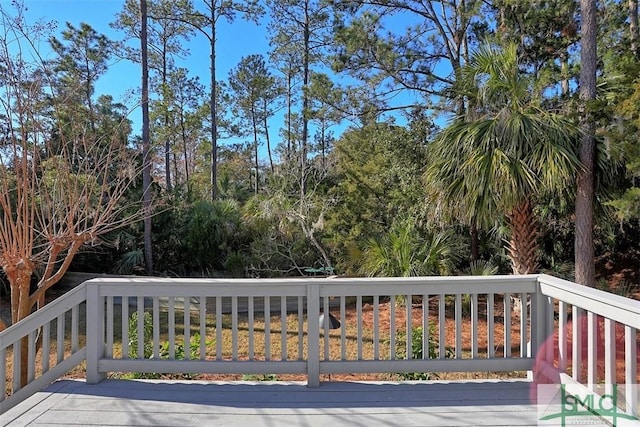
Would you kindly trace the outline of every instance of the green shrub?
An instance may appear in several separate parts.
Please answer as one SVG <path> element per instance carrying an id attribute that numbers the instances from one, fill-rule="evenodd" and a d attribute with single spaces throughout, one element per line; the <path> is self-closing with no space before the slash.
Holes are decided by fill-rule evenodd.
<path id="1" fill-rule="evenodd" d="M 201 338 L 200 334 L 196 333 L 191 336 L 189 350 L 189 360 L 196 360 L 200 359 L 200 350 Z M 186 351 L 184 342 L 177 341 L 174 345 L 174 360 L 186 360 Z M 159 357 L 163 359 L 168 359 L 170 355 L 169 349 L 170 343 L 168 342 L 163 342 L 160 347 Z M 180 374 L 173 374 L 171 377 L 183 379 L 193 379 L 196 374 L 186 373 L 182 373 Z M 206 342 L 207 347 L 211 346 L 215 344 L 215 340 L 211 339 L 207 339 Z"/>
<path id="2" fill-rule="evenodd" d="M 200 358 L 200 350 L 201 338 L 200 334 L 196 333 L 191 336 L 189 352 L 189 358 L 192 360 L 196 360 Z M 186 355 L 184 342 L 177 341 L 174 346 L 174 360 L 186 360 Z M 169 349 L 170 342 L 162 342 L 159 353 L 160 358 L 168 359 L 170 354 Z M 206 339 L 206 346 L 208 347 L 215 344 L 215 340 L 211 339 Z"/>
<path id="3" fill-rule="evenodd" d="M 153 358 L 153 345 L 152 340 L 153 326 L 151 313 L 145 312 L 143 317 L 144 329 L 144 351 L 143 349 L 144 358 L 148 359 Z M 129 358 L 138 358 L 138 342 L 137 338 L 138 324 L 138 312 L 133 312 L 130 318 L 128 326 L 129 336 Z M 201 338 L 200 334 L 196 333 L 191 336 L 189 350 L 189 356 L 191 360 L 196 360 L 200 358 L 200 348 Z M 174 360 L 186 360 L 186 355 L 184 342 L 176 341 L 174 347 Z M 166 375 L 158 373 L 142 373 L 136 372 L 126 376 L 127 378 L 140 379 L 156 379 Z M 160 344 L 159 353 L 159 358 L 164 359 L 169 359 L 169 347 L 170 343 L 167 341 Z M 192 379 L 195 375 L 183 373 L 170 376 L 177 378 Z M 206 342 L 207 347 L 215 345 L 215 340 L 209 338 Z"/>
<path id="4" fill-rule="evenodd" d="M 243 381 L 276 381 L 278 380 L 276 374 L 265 374 L 261 375 L 255 374 L 245 374 L 241 377 Z"/>
<path id="5" fill-rule="evenodd" d="M 411 358 L 415 360 L 423 359 L 423 327 L 412 328 L 411 351 Z M 428 342 L 428 355 L 427 359 L 438 359 L 438 341 L 434 335 L 435 330 L 432 326 L 429 331 Z M 422 380 L 437 379 L 438 375 L 434 373 L 414 372 L 412 373 L 396 373 L 403 380 Z M 397 359 L 407 359 L 405 332 L 399 332 L 398 337 L 396 355 Z M 447 358 L 451 357 L 451 351 L 447 348 L 445 356 Z"/>
<path id="6" fill-rule="evenodd" d="M 129 358 L 138 358 L 138 311 L 133 312 L 129 320 L 128 327 L 129 341 L 128 339 L 129 351 Z M 152 343 L 152 339 L 153 327 L 151 313 L 147 312 L 144 312 L 143 319 L 143 327 L 144 331 L 143 338 L 143 358 L 150 358 L 153 352 Z M 127 303 L 124 300 L 126 297 L 123 298 L 123 303 Z"/>

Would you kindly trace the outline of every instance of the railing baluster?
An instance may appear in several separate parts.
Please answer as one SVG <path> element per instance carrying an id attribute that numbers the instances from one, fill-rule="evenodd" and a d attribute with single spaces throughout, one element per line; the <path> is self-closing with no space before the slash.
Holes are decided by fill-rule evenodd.
<path id="1" fill-rule="evenodd" d="M 159 297 L 153 297 L 152 306 L 152 323 L 153 327 L 152 331 L 153 339 L 153 356 L 156 360 L 159 358 L 160 348 L 160 302 Z"/>
<path id="2" fill-rule="evenodd" d="M 57 363 L 61 363 L 64 359 L 65 331 L 65 315 L 64 313 L 57 317 L 57 325 L 56 329 L 57 335 Z"/>
<path id="3" fill-rule="evenodd" d="M 495 358 L 495 323 L 494 316 L 495 312 L 494 299 L 494 293 L 489 293 L 486 298 L 487 298 L 487 358 Z"/>
<path id="4" fill-rule="evenodd" d="M 395 313 L 396 295 L 391 295 L 389 303 L 390 305 L 390 360 L 396 360 L 396 317 Z"/>
<path id="5" fill-rule="evenodd" d="M 379 295 L 373 295 L 373 328 L 374 360 L 380 360 L 380 343 L 379 326 L 380 328 L 379 321 Z"/>
<path id="6" fill-rule="evenodd" d="M 407 360 L 412 360 L 412 295 L 409 294 L 405 296 L 406 300 L 406 337 L 405 342 L 406 348 Z"/>
<path id="7" fill-rule="evenodd" d="M 527 346 L 528 335 L 527 326 L 527 322 L 529 310 L 528 309 L 529 306 L 528 301 L 528 295 L 522 292 L 519 297 L 521 302 L 520 315 L 520 358 L 528 357 Z"/>
<path id="8" fill-rule="evenodd" d="M 625 325 L 625 331 L 624 335 L 625 345 L 625 412 L 630 415 L 635 416 L 639 416 L 638 403 L 637 358 L 637 330 L 631 326 Z"/>
<path id="9" fill-rule="evenodd" d="M 341 359 L 342 361 L 346 360 L 346 304 L 345 300 L 346 298 L 343 294 L 340 298 L 340 319 L 341 323 L 340 328 L 340 337 Z"/>
<path id="10" fill-rule="evenodd" d="M 445 297 L 444 293 L 439 295 L 438 312 L 439 334 L 438 338 L 439 342 L 439 359 L 445 359 L 446 353 L 446 343 L 445 328 L 446 324 L 445 309 Z"/>
<path id="11" fill-rule="evenodd" d="M 20 376 L 22 369 L 22 359 L 21 355 L 22 351 L 20 339 L 12 344 L 13 356 L 13 373 L 12 390 L 13 394 L 14 394 L 21 389 L 21 385 Z"/>
<path id="12" fill-rule="evenodd" d="M 254 322 L 254 297 L 249 295 L 248 300 L 248 322 L 249 322 L 248 326 L 249 346 L 248 353 L 249 360 L 254 360 L 255 354 L 255 345 Z"/>
<path id="13" fill-rule="evenodd" d="M 298 323 L 298 360 L 304 360 L 304 314 L 303 297 L 299 295 L 298 300 L 298 309 L 297 313 Z"/>
<path id="14" fill-rule="evenodd" d="M 362 295 L 358 295 L 356 299 L 357 323 L 357 356 L 358 360 L 363 360 L 363 330 L 362 307 Z"/>
<path id="15" fill-rule="evenodd" d="M 145 338 L 144 334 L 145 330 L 144 319 L 144 297 L 138 295 L 137 300 L 137 355 L 138 359 L 144 359 Z"/>
<path id="16" fill-rule="evenodd" d="M 191 321 L 190 323 L 191 297 L 186 295 L 183 299 L 183 336 L 184 360 L 191 360 Z"/>
<path id="17" fill-rule="evenodd" d="M 604 321 L 604 353 L 605 363 L 604 370 L 605 394 L 610 395 L 613 391 L 613 385 L 617 382 L 616 375 L 616 342 L 615 330 L 616 324 L 611 319 L 605 318 Z"/>
<path id="18" fill-rule="evenodd" d="M 27 352 L 28 356 L 27 381 L 30 382 L 35 379 L 35 373 L 36 351 L 36 347 L 37 331 L 35 330 L 28 333 L 28 350 Z"/>
<path id="19" fill-rule="evenodd" d="M 78 306 L 74 305 L 71 310 L 71 320 L 72 318 L 71 327 L 71 345 L 73 354 L 79 350 L 79 313 Z"/>
<path id="20" fill-rule="evenodd" d="M 129 358 L 129 333 L 128 329 L 129 319 L 129 296 L 121 296 L 121 311 L 122 315 L 121 322 L 121 336 L 122 354 L 122 358 L 126 359 Z"/>
<path id="21" fill-rule="evenodd" d="M 550 297 L 546 297 L 546 335 L 546 342 L 553 343 L 554 339 L 553 338 L 555 326 L 555 313 L 554 300 Z M 555 355 L 554 354 L 554 345 L 547 345 L 546 359 L 549 363 L 553 363 Z M 535 332 L 532 326 L 530 326 L 531 337 Z M 533 314 L 532 313 L 530 319 L 534 319 Z M 542 343 L 538 343 L 538 345 L 542 345 Z"/>
<path id="22" fill-rule="evenodd" d="M 322 310 L 323 316 L 323 322 L 322 326 L 323 336 L 323 340 L 324 360 L 330 360 L 329 349 L 329 327 L 330 319 L 329 302 L 329 298 L 325 296 L 323 299 L 323 306 Z"/>
<path id="23" fill-rule="evenodd" d="M 106 333 L 106 348 L 105 357 L 109 358 L 113 358 L 114 340 L 114 300 L 113 296 L 108 296 L 106 299 Z M 102 337 L 98 337 L 99 340 Z"/>
<path id="24" fill-rule="evenodd" d="M 455 358 L 458 359 L 462 358 L 462 305 L 461 294 L 459 293 L 455 295 L 455 354 Z"/>
<path id="25" fill-rule="evenodd" d="M 199 323 L 200 345 L 200 355 L 199 360 L 205 360 L 206 358 L 207 330 L 206 329 L 206 313 L 207 311 L 206 306 L 206 302 L 207 298 L 205 296 L 201 296 L 199 300 Z"/>
<path id="26" fill-rule="evenodd" d="M 559 301 L 558 304 L 559 319 L 558 322 L 558 346 L 559 356 L 558 365 L 560 372 L 565 373 L 567 370 L 568 361 L 567 356 L 567 304 L 563 301 Z"/>
<path id="27" fill-rule="evenodd" d="M 50 367 L 50 333 L 51 335 L 50 326 L 50 322 L 48 321 L 44 323 L 42 330 L 42 349 L 41 356 L 42 374 L 46 373 Z M 0 362 L 7 359 L 4 357 L 0 357 Z M 0 375 L 0 379 L 5 379 L 4 375 Z M 4 366 L 4 363 L 0 363 L 0 367 Z"/>
<path id="28" fill-rule="evenodd" d="M 422 359 L 424 360 L 429 359 L 430 355 L 430 346 L 429 339 L 430 341 L 429 332 L 429 294 L 423 294 L 422 297 Z"/>
<path id="29" fill-rule="evenodd" d="M 268 296 L 264 298 L 264 306 L 265 314 L 264 312 L 265 322 L 265 360 L 271 360 L 271 353 L 270 320 L 271 313 L 270 308 L 270 297 Z"/>
<path id="30" fill-rule="evenodd" d="M 175 319 L 175 297 L 169 297 L 168 302 L 168 326 L 167 324 L 168 331 L 168 335 L 169 343 L 168 341 L 169 350 L 168 359 L 175 359 L 175 345 L 176 337 L 175 326 L 176 328 Z"/>
<path id="31" fill-rule="evenodd" d="M 280 359 L 284 361 L 288 360 L 287 341 L 287 297 L 282 295 L 281 300 L 281 350 L 282 354 Z"/>
<path id="32" fill-rule="evenodd" d="M 590 391 L 595 391 L 597 380 L 597 362 L 596 323 L 597 319 L 594 313 L 590 311 L 587 314 L 587 353 L 587 385 Z"/>
<path id="33" fill-rule="evenodd" d="M 478 339 L 479 335 L 478 314 L 478 294 L 473 293 L 470 294 L 471 316 L 471 349 L 472 347 L 471 358 L 474 359 L 478 359 Z"/>
<path id="34" fill-rule="evenodd" d="M 580 381 L 582 374 L 582 331 L 581 325 L 582 309 L 576 306 L 573 306 L 572 311 L 572 378 L 577 381 Z"/>
<path id="35" fill-rule="evenodd" d="M 223 297 L 219 296 L 215 296 L 216 312 L 215 311 L 216 318 L 215 326 L 216 330 L 216 360 L 220 361 L 223 359 L 222 338 L 223 326 L 223 322 L 222 318 L 223 312 L 222 308 L 223 306 Z"/>
<path id="36" fill-rule="evenodd" d="M 504 328 L 504 343 L 503 358 L 511 358 L 511 294 L 504 294 L 504 299 L 503 303 L 504 307 L 504 322 L 503 320 Z"/>
<path id="37" fill-rule="evenodd" d="M 231 296 L 232 310 L 232 360 L 237 361 L 238 359 L 238 296 Z"/>

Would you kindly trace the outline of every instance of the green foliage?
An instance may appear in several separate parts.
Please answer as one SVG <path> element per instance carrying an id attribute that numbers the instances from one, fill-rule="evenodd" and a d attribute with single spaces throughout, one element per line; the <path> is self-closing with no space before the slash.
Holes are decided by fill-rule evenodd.
<path id="1" fill-rule="evenodd" d="M 174 354 L 173 360 L 185 360 L 188 356 L 190 360 L 198 360 L 200 356 L 201 337 L 199 333 L 191 334 L 189 348 L 185 348 L 184 342 L 176 341 L 173 348 Z M 143 357 L 148 359 L 153 357 L 153 326 L 151 313 L 144 311 L 143 322 L 144 335 L 143 346 Z M 129 344 L 129 358 L 138 358 L 138 311 L 132 313 L 128 324 Z M 159 345 L 159 357 L 162 359 L 170 359 L 170 343 L 166 341 Z M 163 376 L 163 374 L 155 373 L 131 373 L 129 377 L 134 378 L 156 379 Z M 179 378 L 192 379 L 195 375 L 183 373 L 175 376 Z M 206 339 L 206 349 L 215 345 L 215 339 Z"/>
<path id="2" fill-rule="evenodd" d="M 494 275 L 498 273 L 499 267 L 495 266 L 491 261 L 477 260 L 472 262 L 468 270 L 469 275 L 481 276 L 485 276 Z"/>
<path id="3" fill-rule="evenodd" d="M 185 360 L 188 354 L 190 360 L 198 360 L 200 357 L 200 352 L 201 338 L 200 334 L 196 333 L 191 335 L 190 343 L 188 353 L 183 342 L 177 341 L 174 346 L 174 359 L 179 360 Z M 159 353 L 160 358 L 170 358 L 170 342 L 162 342 Z M 207 339 L 205 343 L 207 348 L 215 345 L 215 340 L 211 339 Z"/>
<path id="4" fill-rule="evenodd" d="M 190 360 L 200 360 L 201 335 L 197 333 L 190 336 L 190 343 L 188 347 L 186 347 L 184 342 L 176 341 L 173 348 L 174 354 L 173 360 L 184 360 L 188 358 Z M 166 359 L 170 358 L 170 344 L 167 340 L 160 345 L 159 356 L 162 359 Z M 186 373 L 174 374 L 174 377 L 186 379 L 193 379 L 196 374 Z M 215 339 L 206 339 L 205 345 L 207 348 L 215 345 Z"/>
<path id="5" fill-rule="evenodd" d="M 153 327 L 151 312 L 144 312 L 143 319 L 143 358 L 151 358 L 153 354 L 153 345 L 152 341 Z M 128 333 L 129 339 L 128 343 L 129 347 L 129 357 L 134 359 L 138 358 L 138 312 L 136 311 L 131 314 L 128 324 Z M 148 373 L 132 372 L 125 376 L 126 378 L 139 379 L 156 379 L 160 378 L 160 375 L 156 373 Z M 123 303 L 127 303 L 124 299 L 123 297 Z"/>
<path id="6" fill-rule="evenodd" d="M 412 328 L 411 347 L 411 358 L 414 360 L 420 360 L 424 358 L 423 349 L 423 331 L 422 327 Z M 434 337 L 435 329 L 432 325 L 429 330 L 428 341 L 428 355 L 425 359 L 438 359 L 438 340 Z M 426 380 L 437 379 L 438 375 L 434 373 L 429 373 L 415 372 L 413 373 L 401 373 L 395 374 L 402 380 Z M 406 338 L 406 333 L 402 331 L 398 333 L 396 349 L 396 359 L 407 359 Z M 451 351 L 448 349 L 445 355 L 446 358 L 451 357 Z"/>
<path id="7" fill-rule="evenodd" d="M 265 374 L 261 375 L 253 374 L 245 374 L 241 377 L 243 381 L 277 381 L 277 375 L 275 374 Z"/>
<path id="8" fill-rule="evenodd" d="M 424 193 L 420 178 L 425 162 L 424 141 L 416 140 L 406 129 L 386 123 L 378 123 L 359 130 L 349 130 L 336 142 L 333 154 L 336 164 L 334 180 L 336 184 L 330 191 L 329 196 L 336 201 L 326 215 L 326 239 L 337 261 L 337 270 L 346 274 L 356 274 L 360 267 L 360 254 L 363 244 L 371 239 L 380 239 L 388 230 L 397 218 L 412 217 L 419 223 L 424 219 Z"/>
<path id="9" fill-rule="evenodd" d="M 151 313 L 148 312 L 144 312 L 143 319 L 143 358 L 150 358 L 153 353 L 152 341 L 153 327 Z M 138 312 L 134 311 L 130 317 L 128 324 L 128 329 L 129 339 L 128 343 L 129 347 L 129 358 L 138 358 Z M 124 299 L 127 299 L 124 296 L 123 301 L 123 304 L 127 303 Z"/>
<path id="10" fill-rule="evenodd" d="M 415 226 L 413 220 L 408 219 L 393 224 L 390 230 L 379 238 L 370 238 L 366 244 L 361 255 L 359 272 L 364 275 L 373 276 L 402 277 L 430 275 L 442 275 L 451 274 L 458 257 L 457 244 L 451 232 L 442 232 L 431 234 L 423 232 Z"/>
<path id="11" fill-rule="evenodd" d="M 267 189 L 262 193 L 252 197 L 244 207 L 243 212 L 244 225 L 248 227 L 247 233 L 251 236 L 251 257 L 248 271 L 250 275 L 264 277 L 299 275 L 305 275 L 306 269 L 332 266 L 332 262 L 325 248 L 324 237 L 326 230 L 325 214 L 335 202 L 326 192 L 328 183 L 326 173 L 320 162 L 309 164 L 305 171 L 305 192 L 300 191 L 300 182 L 295 162 L 285 162 L 280 170 L 269 176 Z"/>
<path id="12" fill-rule="evenodd" d="M 171 209 L 154 216 L 154 249 L 156 269 L 172 275 L 198 276 L 207 275 L 221 275 L 228 267 L 233 275 L 241 275 L 243 271 L 245 248 L 248 240 L 247 231 L 242 225 L 241 211 L 237 202 L 231 200 L 205 201 L 198 201 L 194 204 L 171 200 L 176 205 Z M 124 258 L 120 263 L 126 265 Z"/>

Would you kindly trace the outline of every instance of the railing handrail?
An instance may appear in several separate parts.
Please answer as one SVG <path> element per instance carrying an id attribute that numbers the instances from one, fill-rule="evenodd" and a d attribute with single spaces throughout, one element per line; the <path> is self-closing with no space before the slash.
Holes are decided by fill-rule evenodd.
<path id="1" fill-rule="evenodd" d="M 44 323 L 49 322 L 79 303 L 86 301 L 86 286 L 83 284 L 73 288 L 60 297 L 49 303 L 44 306 L 16 324 L 11 325 L 5 330 L 0 333 L 0 337 L 2 337 L 2 342 L 9 343 L 15 342 L 31 331 L 36 330 L 41 327 Z"/>
<path id="2" fill-rule="evenodd" d="M 570 304 L 593 313 L 616 321 L 640 330 L 640 302 L 632 299 L 593 288 L 581 285 L 562 279 L 547 275 L 538 275 L 538 282 L 542 294 Z"/>
<path id="3" fill-rule="evenodd" d="M 435 294 L 448 293 L 511 293 L 530 292 L 535 289 L 537 275 L 464 276 L 436 276 L 389 278 L 385 277 L 357 278 L 338 277 L 334 278 L 293 278 L 271 279 L 212 279 L 206 278 L 184 279 L 171 279 L 138 277 L 124 278 L 97 278 L 83 282 L 88 286 L 98 286 L 100 296 L 143 296 L 150 297 L 185 296 L 247 296 L 248 289 L 257 288 L 272 295 L 280 295 L 268 289 L 276 287 L 302 289 L 308 285 L 318 285 L 322 289 L 328 289 L 336 296 L 349 294 L 349 289 L 358 289 L 365 287 L 370 292 L 392 295 L 401 295 L 407 292 L 415 292 L 417 287 L 421 287 L 421 293 Z M 210 292 L 215 285 L 215 295 Z M 269 296 L 263 294 L 254 296 Z M 444 285 L 447 289 L 443 290 Z"/>

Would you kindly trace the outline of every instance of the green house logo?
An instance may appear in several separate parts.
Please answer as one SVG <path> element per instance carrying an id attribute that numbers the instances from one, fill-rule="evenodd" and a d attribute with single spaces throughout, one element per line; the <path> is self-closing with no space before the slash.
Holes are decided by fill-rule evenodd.
<path id="1" fill-rule="evenodd" d="M 610 392 L 601 395 L 594 392 L 584 391 L 584 388 L 572 388 L 570 393 L 567 389 L 568 384 L 561 384 L 559 392 L 559 403 L 557 399 L 557 393 L 552 403 L 546 408 L 544 416 L 539 417 L 540 425 L 554 425 L 561 426 L 598 424 L 619 427 L 630 425 L 639 426 L 639 418 L 625 413 L 618 407 L 618 387 L 614 385 Z"/>

